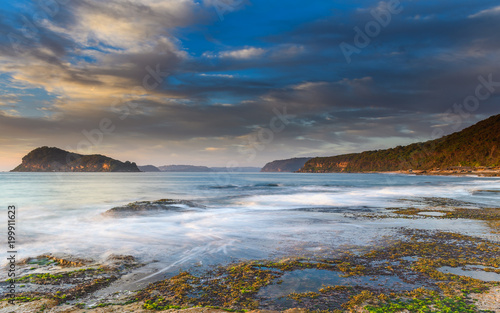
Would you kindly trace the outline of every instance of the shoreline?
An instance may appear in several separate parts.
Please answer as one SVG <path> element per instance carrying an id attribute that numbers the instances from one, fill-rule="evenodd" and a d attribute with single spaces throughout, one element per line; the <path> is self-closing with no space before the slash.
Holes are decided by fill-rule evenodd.
<path id="1" fill-rule="evenodd" d="M 479 177 L 500 177 L 500 169 L 498 170 L 473 171 L 471 170 L 409 170 L 387 171 L 376 171 L 354 172 L 348 172 L 344 171 L 336 172 L 304 172 L 298 171 L 293 173 L 310 174 L 397 174 L 413 176 L 457 176 L 462 177 L 466 176 Z"/>
<path id="2" fill-rule="evenodd" d="M 411 170 L 401 171 L 379 172 L 382 173 L 394 173 L 414 175 L 443 176 L 466 176 L 489 177 L 500 177 L 500 170 L 482 170 L 460 169 L 454 170 Z"/>

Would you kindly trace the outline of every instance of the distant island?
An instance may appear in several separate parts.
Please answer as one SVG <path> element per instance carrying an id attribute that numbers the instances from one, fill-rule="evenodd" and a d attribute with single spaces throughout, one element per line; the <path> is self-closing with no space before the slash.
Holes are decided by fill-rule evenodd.
<path id="1" fill-rule="evenodd" d="M 305 163 L 311 159 L 311 157 L 306 157 L 304 158 L 295 158 L 280 160 L 276 160 L 268 163 L 259 171 L 264 172 L 295 172 L 299 170 L 303 167 Z"/>
<path id="2" fill-rule="evenodd" d="M 147 165 L 145 166 L 139 166 L 139 169 L 144 172 L 259 172 L 261 168 L 257 167 L 209 167 L 205 166 L 185 165 L 166 165 L 157 167 L 152 165 Z"/>
<path id="3" fill-rule="evenodd" d="M 258 172 L 262 169 L 259 167 L 210 167 L 210 169 L 214 172 Z"/>
<path id="4" fill-rule="evenodd" d="M 54 147 L 48 147 L 46 146 L 35 149 L 22 158 L 22 163 L 10 172 L 141 172 L 136 164 L 128 161 L 124 162 L 119 161 L 106 156 L 96 154 L 94 155 L 83 155 L 67 151 Z"/>
<path id="5" fill-rule="evenodd" d="M 163 166 L 157 167 L 163 172 L 211 172 L 210 168 L 206 166 L 183 165 L 182 165 L 165 165 L 167 166 Z"/>
<path id="6" fill-rule="evenodd" d="M 318 173 L 341 172 L 345 173 L 403 171 L 410 173 L 425 174 L 445 174 L 486 172 L 491 172 L 491 175 L 497 175 L 500 171 L 500 115 L 495 115 L 463 130 L 435 140 L 387 149 L 327 157 L 317 157 L 308 161 L 298 172 L 309 173 Z"/>

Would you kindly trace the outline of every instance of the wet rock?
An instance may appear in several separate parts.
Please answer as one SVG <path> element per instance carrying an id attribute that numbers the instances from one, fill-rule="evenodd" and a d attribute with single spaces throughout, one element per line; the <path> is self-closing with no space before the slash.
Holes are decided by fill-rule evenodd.
<path id="1" fill-rule="evenodd" d="M 44 254 L 37 257 L 38 260 L 49 259 L 47 260 L 52 260 L 58 263 L 58 265 L 65 267 L 81 267 L 93 263 L 93 260 L 81 258 L 66 254 L 58 254 L 46 253 L 48 254 Z"/>
<path id="2" fill-rule="evenodd" d="M 205 207 L 195 203 L 191 201 L 186 200 L 164 199 L 154 201 L 143 201 L 130 203 L 126 205 L 118 207 L 115 207 L 103 213 L 105 216 L 118 217 L 137 216 L 172 211 L 191 211 L 195 209 L 200 209 Z"/>
<path id="3" fill-rule="evenodd" d="M 462 207 L 469 208 L 473 207 L 478 208 L 485 206 L 478 203 L 467 202 L 450 198 L 436 197 L 418 197 L 411 199 L 399 199 L 403 201 L 415 203 L 419 205 L 437 208 L 455 207 Z"/>
<path id="4" fill-rule="evenodd" d="M 97 291 L 108 287 L 132 269 L 143 265 L 130 255 L 110 255 L 104 263 L 94 263 L 90 260 L 81 259 L 71 255 L 55 254 L 45 254 L 38 257 L 25 259 L 24 264 L 20 264 L 18 270 L 19 275 L 16 292 L 16 304 L 9 307 L 0 306 L 0 312 L 81 312 L 75 305 L 85 297 L 93 295 Z M 0 300 L 4 297 L 3 291 L 7 282 L 0 282 Z M 44 306 L 45 310 L 38 311 L 37 303 Z M 86 264 L 83 266 L 75 267 L 76 264 Z M 51 306 L 46 300 L 51 299 Z"/>
<path id="5" fill-rule="evenodd" d="M 111 254 L 101 266 L 102 269 L 109 271 L 119 271 L 134 268 L 140 266 L 142 265 L 132 256 L 130 255 L 119 255 Z"/>

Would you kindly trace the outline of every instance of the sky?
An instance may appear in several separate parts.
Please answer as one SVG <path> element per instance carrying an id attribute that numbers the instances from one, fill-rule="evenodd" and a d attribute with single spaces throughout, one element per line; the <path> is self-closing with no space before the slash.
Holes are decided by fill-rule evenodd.
<path id="1" fill-rule="evenodd" d="M 327 156 L 385 148 L 432 139 L 460 130 L 492 115 L 500 113 L 500 5 L 498 1 L 432 1 L 424 0 L 354 1 L 184 0 L 25 0 L 0 2 L 0 170 L 10 170 L 20 163 L 23 156 L 36 147 L 53 146 L 83 154 L 104 154 L 123 161 L 129 160 L 141 165 L 188 164 L 214 166 L 262 166 L 269 161 L 294 157 Z"/>

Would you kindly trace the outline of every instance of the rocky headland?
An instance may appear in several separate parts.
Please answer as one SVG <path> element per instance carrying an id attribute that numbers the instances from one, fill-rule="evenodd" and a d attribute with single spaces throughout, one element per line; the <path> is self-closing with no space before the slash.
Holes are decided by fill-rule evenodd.
<path id="1" fill-rule="evenodd" d="M 74 153 L 57 148 L 45 146 L 35 149 L 22 158 L 22 163 L 10 172 L 141 172 L 136 164 L 128 161 L 124 162 L 119 161 L 103 155 L 85 155 Z"/>
<path id="2" fill-rule="evenodd" d="M 294 172 L 299 170 L 303 167 L 305 163 L 311 159 L 311 157 L 307 157 L 305 158 L 294 158 L 281 160 L 277 160 L 267 163 L 261 170 L 261 172 Z"/>

